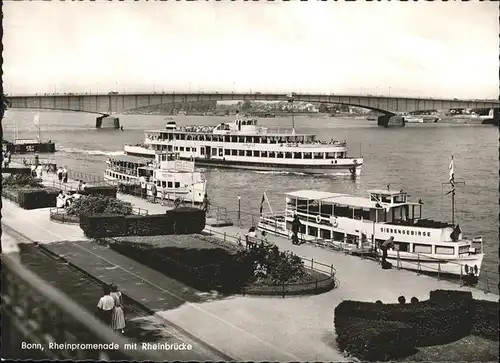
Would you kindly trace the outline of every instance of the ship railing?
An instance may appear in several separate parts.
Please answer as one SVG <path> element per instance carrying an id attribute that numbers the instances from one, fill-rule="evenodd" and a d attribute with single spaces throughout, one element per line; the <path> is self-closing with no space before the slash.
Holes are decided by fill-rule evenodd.
<path id="1" fill-rule="evenodd" d="M 28 356 L 33 359 L 53 360 L 140 361 L 158 361 L 162 358 L 153 352 L 134 349 L 125 349 L 127 345 L 132 346 L 131 341 L 116 333 L 96 319 L 93 315 L 88 312 L 62 292 L 45 281 L 21 264 L 12 254 L 2 254 L 1 258 L 2 266 L 1 273 L 2 277 L 1 304 L 3 334 L 2 339 L 2 352 L 5 358 L 20 358 Z M 65 346 L 61 349 L 50 349 L 23 351 L 20 342 L 37 343 L 46 348 L 50 342 L 56 342 Z M 89 344 L 103 344 L 102 349 L 95 349 Z M 72 348 L 86 344 L 88 349 L 78 349 Z"/>
<path id="2" fill-rule="evenodd" d="M 247 235 L 239 233 L 235 234 L 231 234 L 227 232 L 222 232 L 213 230 L 207 227 L 206 230 L 210 236 L 214 236 L 226 242 L 231 242 L 238 246 L 243 247 L 247 249 L 250 248 L 256 244 L 265 243 L 265 241 L 259 237 L 248 237 Z M 336 270 L 333 264 L 328 264 L 304 257 L 298 256 L 303 262 L 305 267 L 322 273 L 326 273 L 330 275 L 330 277 L 334 277 L 336 273 Z"/>

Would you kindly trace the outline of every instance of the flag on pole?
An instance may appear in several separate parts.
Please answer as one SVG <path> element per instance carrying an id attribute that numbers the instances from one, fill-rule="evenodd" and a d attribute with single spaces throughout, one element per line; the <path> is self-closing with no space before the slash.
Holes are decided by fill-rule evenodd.
<path id="1" fill-rule="evenodd" d="M 453 188 L 454 186 L 454 166 L 453 155 L 450 163 L 449 166 L 449 181 Z"/>
<path id="2" fill-rule="evenodd" d="M 39 118 L 40 118 L 39 114 L 36 114 L 34 117 L 33 121 L 34 125 L 38 126 L 39 124 Z"/>

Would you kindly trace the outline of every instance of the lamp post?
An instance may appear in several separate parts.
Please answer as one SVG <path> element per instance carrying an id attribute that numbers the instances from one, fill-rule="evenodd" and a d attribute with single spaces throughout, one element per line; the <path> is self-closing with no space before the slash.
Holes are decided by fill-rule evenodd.
<path id="1" fill-rule="evenodd" d="M 241 196 L 238 195 L 238 222 L 241 227 Z"/>

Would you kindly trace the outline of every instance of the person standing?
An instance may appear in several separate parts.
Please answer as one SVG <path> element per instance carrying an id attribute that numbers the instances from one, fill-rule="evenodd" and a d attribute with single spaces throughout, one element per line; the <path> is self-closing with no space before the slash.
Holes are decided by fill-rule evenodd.
<path id="1" fill-rule="evenodd" d="M 154 181 L 151 185 L 152 201 L 152 203 L 156 203 L 157 193 L 157 188 L 155 183 Z"/>
<path id="2" fill-rule="evenodd" d="M 112 283 L 111 286 L 111 296 L 114 300 L 114 307 L 112 315 L 111 324 L 111 328 L 116 331 L 120 331 L 123 335 L 125 326 L 126 326 L 125 321 L 123 309 L 123 303 L 122 294 L 119 290 L 116 284 Z"/>
<path id="3" fill-rule="evenodd" d="M 62 182 L 63 176 L 63 169 L 60 167 L 58 167 L 57 172 L 57 176 L 60 184 Z"/>
<path id="4" fill-rule="evenodd" d="M 302 225 L 302 224 L 299 219 L 296 213 L 292 222 L 292 244 L 296 244 L 296 245 L 300 244 L 298 236 L 298 234 Z"/>
<path id="5" fill-rule="evenodd" d="M 62 171 L 62 178 L 64 183 L 67 183 L 68 179 L 68 171 L 66 166 L 65 166 Z"/>
<path id="6" fill-rule="evenodd" d="M 36 168 L 36 174 L 38 179 L 42 179 L 43 169 L 42 165 L 40 163 Z"/>
<path id="7" fill-rule="evenodd" d="M 115 306 L 114 298 L 109 294 L 111 294 L 111 290 L 109 286 L 105 285 L 103 289 L 103 295 L 100 299 L 97 306 L 98 310 L 97 314 L 101 321 L 105 324 L 111 327 L 111 322 L 112 318 L 113 310 Z"/>

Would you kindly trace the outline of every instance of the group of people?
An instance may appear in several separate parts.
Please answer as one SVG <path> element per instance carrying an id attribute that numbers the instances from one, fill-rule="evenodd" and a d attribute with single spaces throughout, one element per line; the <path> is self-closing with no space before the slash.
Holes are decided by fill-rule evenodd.
<path id="1" fill-rule="evenodd" d="M 122 294 L 119 290 L 116 284 L 112 283 L 111 285 L 105 285 L 103 289 L 103 295 L 100 299 L 97 305 L 97 317 L 106 325 L 107 325 L 114 330 L 123 334 L 126 325 L 123 308 L 123 301 Z"/>
<path id="2" fill-rule="evenodd" d="M 57 170 L 57 175 L 59 182 L 67 183 L 68 179 L 68 170 L 66 166 L 64 166 L 64 168 L 59 167 Z"/>
<path id="3" fill-rule="evenodd" d="M 73 201 L 81 197 L 81 196 L 77 191 L 76 193 L 66 192 L 61 190 L 57 196 L 56 199 L 56 207 L 59 208 L 65 208 L 70 206 Z"/>

